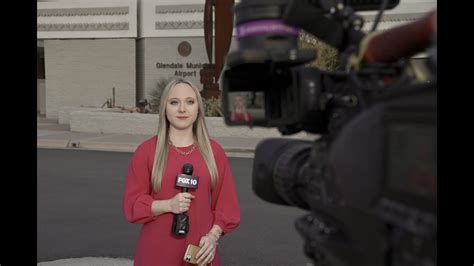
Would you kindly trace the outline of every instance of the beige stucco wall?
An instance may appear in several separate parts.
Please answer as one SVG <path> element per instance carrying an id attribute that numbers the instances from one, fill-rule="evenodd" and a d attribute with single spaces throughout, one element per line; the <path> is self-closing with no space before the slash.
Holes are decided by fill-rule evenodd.
<path id="1" fill-rule="evenodd" d="M 188 76 L 185 78 L 196 84 L 201 90 L 202 86 L 199 79 L 199 69 L 196 68 L 192 69 L 186 69 L 186 63 L 191 63 L 195 64 L 208 62 L 205 48 L 204 39 L 201 37 L 192 37 L 186 38 L 172 37 L 170 38 L 146 38 L 138 40 L 138 46 L 140 50 L 138 61 L 140 66 L 138 74 L 139 80 L 141 94 L 144 97 L 149 98 L 149 93 L 156 85 L 160 78 L 179 78 L 179 76 L 175 76 L 175 71 L 192 72 L 196 71 L 194 76 Z M 178 45 L 183 41 L 189 42 L 192 48 L 191 54 L 186 57 L 181 56 L 178 52 Z M 176 63 L 182 63 L 184 68 L 157 68 L 157 63 L 163 63 L 167 64 Z"/>
<path id="2" fill-rule="evenodd" d="M 183 76 L 179 76 L 179 72 L 185 72 L 186 76 L 184 78 L 191 81 L 201 90 L 203 85 L 200 82 L 200 68 L 188 68 L 187 63 L 198 64 L 208 63 L 208 58 L 203 37 L 155 37 L 153 38 L 144 38 L 137 40 L 137 48 L 138 46 L 137 59 L 138 95 L 141 97 L 149 98 L 149 94 L 156 86 L 160 78 L 183 78 Z M 191 54 L 185 57 L 180 55 L 178 51 L 178 46 L 182 41 L 187 41 L 191 46 Z M 157 63 L 169 64 L 174 63 L 179 63 L 184 66 L 181 68 L 157 68 Z M 237 43 L 233 38 L 231 43 L 230 50 L 237 49 Z"/>
<path id="3" fill-rule="evenodd" d="M 136 39 L 71 39 L 69 40 L 44 40 L 45 58 L 46 96 L 46 117 L 51 118 L 58 118 L 58 111 L 63 106 L 91 106 L 100 107 L 108 98 L 112 98 L 112 88 L 115 88 L 115 106 L 135 106 L 136 86 Z"/>

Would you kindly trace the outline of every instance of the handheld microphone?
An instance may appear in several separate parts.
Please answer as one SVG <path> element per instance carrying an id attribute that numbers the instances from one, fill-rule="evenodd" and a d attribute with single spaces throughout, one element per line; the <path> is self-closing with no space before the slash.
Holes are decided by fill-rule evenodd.
<path id="1" fill-rule="evenodd" d="M 182 174 L 178 174 L 176 180 L 176 187 L 181 187 L 183 192 L 187 192 L 189 188 L 196 189 L 198 186 L 198 176 L 192 176 L 193 170 L 193 165 L 188 163 L 183 165 Z M 172 227 L 172 231 L 175 235 L 182 236 L 186 235 L 189 230 L 189 217 L 184 212 L 179 214 L 175 214 Z"/>

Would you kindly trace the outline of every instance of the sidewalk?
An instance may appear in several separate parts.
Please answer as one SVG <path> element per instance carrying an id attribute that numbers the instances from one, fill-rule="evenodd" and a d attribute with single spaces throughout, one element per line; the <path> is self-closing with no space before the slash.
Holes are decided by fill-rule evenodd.
<path id="1" fill-rule="evenodd" d="M 64 149 L 87 150 L 119 152 L 128 152 L 133 153 L 140 144 L 147 139 L 152 137 L 152 135 L 120 134 L 116 133 L 112 134 L 75 132 L 71 132 L 69 125 L 60 125 L 56 119 L 50 119 L 39 116 L 37 118 L 37 148 L 50 149 Z M 257 144 L 262 140 L 267 138 L 267 136 L 255 137 L 213 137 L 211 134 L 211 138 L 215 139 L 224 149 L 228 157 L 253 158 Z M 306 137 L 302 139 L 315 140 L 315 135 L 309 135 Z M 284 136 L 288 138 L 296 138 L 291 136 Z M 297 137 L 300 139 L 303 137 Z"/>
<path id="2" fill-rule="evenodd" d="M 69 125 L 60 125 L 57 120 L 37 116 L 37 148 L 52 149 L 64 149 L 87 150 L 121 152 L 134 152 L 138 145 L 152 136 L 148 135 L 116 134 L 91 133 L 75 132 L 70 131 Z M 218 137 L 213 137 L 224 149 L 229 157 L 253 158 L 256 146 L 264 137 L 260 138 Z"/>

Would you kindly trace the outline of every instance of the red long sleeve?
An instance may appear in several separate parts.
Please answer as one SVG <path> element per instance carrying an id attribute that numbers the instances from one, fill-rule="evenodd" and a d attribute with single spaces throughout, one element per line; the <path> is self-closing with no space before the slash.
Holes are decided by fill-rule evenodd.
<path id="1" fill-rule="evenodd" d="M 211 139 L 211 142 L 218 170 L 219 176 L 217 185 L 212 194 L 212 206 L 211 206 L 214 216 L 214 223 L 220 226 L 223 230 L 223 234 L 228 233 L 232 231 L 240 225 L 240 209 L 237 194 L 236 194 L 234 182 L 227 156 L 221 146 Z"/>
<path id="2" fill-rule="evenodd" d="M 151 186 L 150 184 L 151 170 L 149 166 L 149 159 L 150 151 L 146 150 L 151 146 L 145 142 L 138 147 L 130 162 L 126 179 L 125 194 L 123 204 L 123 211 L 128 221 L 132 223 L 144 224 L 157 218 L 152 215 L 151 206 L 153 199 L 151 195 Z"/>
<path id="3" fill-rule="evenodd" d="M 131 159 L 126 180 L 123 204 L 123 211 L 128 221 L 132 223 L 143 224 L 141 229 L 134 260 L 134 266 L 163 265 L 190 265 L 183 261 L 183 256 L 188 244 L 198 245 L 201 237 L 207 234 L 214 224 L 219 225 L 225 234 L 235 229 L 240 224 L 240 209 L 228 160 L 222 147 L 216 142 L 211 139 L 211 145 L 216 163 L 219 176 L 216 188 L 211 191 L 211 176 L 202 155 L 198 150 L 185 156 L 172 149 L 169 150 L 167 161 L 164 171 L 160 191 L 152 192 L 151 177 L 156 146 L 157 137 L 155 136 L 141 144 L 137 149 Z M 199 177 L 199 186 L 195 189 L 191 189 L 187 192 L 195 196 L 190 205 L 189 209 L 186 213 L 189 218 L 189 231 L 185 237 L 179 237 L 173 234 L 171 229 L 174 215 L 170 212 L 155 216 L 152 215 L 151 206 L 153 200 L 165 200 L 173 197 L 182 190 L 175 186 L 176 175 L 182 172 L 182 166 L 187 163 L 193 164 L 194 168 L 193 175 Z M 220 265 L 220 258 L 217 252 L 212 265 Z M 192 146 L 179 148 L 183 151 L 190 151 Z M 208 202 L 211 195 L 211 204 Z"/>

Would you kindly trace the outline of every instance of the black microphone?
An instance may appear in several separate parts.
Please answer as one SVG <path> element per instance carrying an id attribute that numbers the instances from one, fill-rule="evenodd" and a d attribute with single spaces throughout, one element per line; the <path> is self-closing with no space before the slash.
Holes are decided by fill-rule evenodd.
<path id="1" fill-rule="evenodd" d="M 188 163 L 183 165 L 182 174 L 178 174 L 176 180 L 176 186 L 182 188 L 182 192 L 187 192 L 189 188 L 196 189 L 198 186 L 198 176 L 192 176 L 193 170 L 193 165 Z M 172 227 L 172 231 L 175 235 L 182 236 L 186 235 L 189 230 L 189 218 L 184 212 L 179 214 L 175 214 Z"/>

